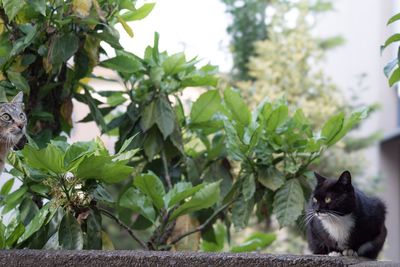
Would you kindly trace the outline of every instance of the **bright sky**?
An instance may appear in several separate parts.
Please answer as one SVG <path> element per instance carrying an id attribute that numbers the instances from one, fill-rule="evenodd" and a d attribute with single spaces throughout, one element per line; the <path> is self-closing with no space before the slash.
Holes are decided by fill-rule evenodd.
<path id="1" fill-rule="evenodd" d="M 160 51 L 166 50 L 170 53 L 173 53 L 185 51 L 188 58 L 197 56 L 206 63 L 210 62 L 220 67 L 220 71 L 224 72 L 228 72 L 233 64 L 229 52 L 229 37 L 225 30 L 229 22 L 229 18 L 225 11 L 225 5 L 218 0 L 160 0 L 156 1 L 138 1 L 138 7 L 144 2 L 156 2 L 156 6 L 148 17 L 140 21 L 130 23 L 135 35 L 132 39 L 126 34 L 122 27 L 118 27 L 121 33 L 121 43 L 127 50 L 139 55 L 143 55 L 145 47 L 153 44 L 154 31 L 160 32 Z"/>

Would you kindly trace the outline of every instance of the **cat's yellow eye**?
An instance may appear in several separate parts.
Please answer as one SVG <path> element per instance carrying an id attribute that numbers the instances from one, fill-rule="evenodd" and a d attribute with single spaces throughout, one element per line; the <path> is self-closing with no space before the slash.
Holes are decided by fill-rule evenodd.
<path id="1" fill-rule="evenodd" d="M 326 197 L 325 199 L 325 203 L 330 203 L 331 202 L 331 198 L 330 197 Z"/>
<path id="2" fill-rule="evenodd" d="M 3 114 L 1 117 L 2 120 L 6 121 L 10 121 L 11 120 L 11 116 L 8 114 Z"/>
<path id="3" fill-rule="evenodd" d="M 317 203 L 318 201 L 314 196 L 312 200 L 314 203 Z"/>

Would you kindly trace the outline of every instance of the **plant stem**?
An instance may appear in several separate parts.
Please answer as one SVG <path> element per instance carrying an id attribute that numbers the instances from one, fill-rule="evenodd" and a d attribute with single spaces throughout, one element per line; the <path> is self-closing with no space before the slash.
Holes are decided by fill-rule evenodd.
<path id="1" fill-rule="evenodd" d="M 219 213 L 223 211 L 230 205 L 234 202 L 233 200 L 219 207 L 204 223 L 197 227 L 179 236 L 170 242 L 171 246 L 175 244 L 185 237 L 197 232 L 201 231 L 209 225 L 215 218 Z"/>
<path id="2" fill-rule="evenodd" d="M 165 150 L 162 150 L 161 155 L 165 176 L 166 181 L 169 189 L 173 188 L 172 187 L 171 178 L 169 174 L 168 167 L 167 159 L 165 154 Z"/>
<path id="3" fill-rule="evenodd" d="M 148 248 L 146 244 L 136 236 L 132 229 L 125 224 L 118 218 L 113 214 L 107 210 L 102 208 L 98 208 L 98 210 L 105 214 L 107 216 L 112 219 L 118 224 L 125 229 L 136 242 L 140 244 L 140 245 L 144 250 L 148 250 Z"/>

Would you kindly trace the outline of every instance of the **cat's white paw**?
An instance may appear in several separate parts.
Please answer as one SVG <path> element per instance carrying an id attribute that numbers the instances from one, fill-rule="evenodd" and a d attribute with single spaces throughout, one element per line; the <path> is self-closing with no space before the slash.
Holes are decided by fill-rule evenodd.
<path id="1" fill-rule="evenodd" d="M 354 251 L 351 249 L 347 249 L 342 252 L 343 256 L 351 256 L 356 257 L 358 256 L 356 251 Z"/>
<path id="2" fill-rule="evenodd" d="M 333 251 L 329 253 L 328 256 L 330 256 L 337 257 L 343 255 L 339 252 Z"/>

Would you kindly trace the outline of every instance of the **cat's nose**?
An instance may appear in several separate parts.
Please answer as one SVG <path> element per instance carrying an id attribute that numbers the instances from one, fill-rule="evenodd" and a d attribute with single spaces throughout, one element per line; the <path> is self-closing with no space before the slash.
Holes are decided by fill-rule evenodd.
<path id="1" fill-rule="evenodd" d="M 22 130 L 24 126 L 24 124 L 19 124 L 18 122 L 17 127 Z"/>

